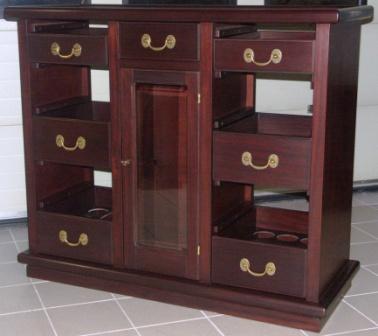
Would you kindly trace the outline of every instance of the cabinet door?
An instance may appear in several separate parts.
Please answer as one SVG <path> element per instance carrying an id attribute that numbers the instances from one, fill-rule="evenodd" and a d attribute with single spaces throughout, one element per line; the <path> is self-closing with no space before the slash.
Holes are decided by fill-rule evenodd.
<path id="1" fill-rule="evenodd" d="M 153 71 L 123 70 L 123 104 L 125 110 L 123 123 L 125 127 L 123 132 L 124 142 L 123 154 L 125 167 L 124 171 L 125 249 L 126 267 L 194 279 L 198 278 L 197 238 L 198 234 L 197 202 L 198 178 L 198 141 L 197 130 L 198 110 L 197 95 L 198 77 L 196 73 L 172 72 L 168 73 Z"/>

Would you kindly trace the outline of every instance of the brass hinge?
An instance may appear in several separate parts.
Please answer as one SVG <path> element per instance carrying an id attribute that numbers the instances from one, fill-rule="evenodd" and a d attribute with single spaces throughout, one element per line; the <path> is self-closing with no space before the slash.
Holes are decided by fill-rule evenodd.
<path id="1" fill-rule="evenodd" d="M 200 256 L 201 250 L 200 252 L 201 248 L 200 250 L 200 245 L 197 245 L 197 255 Z"/>
<path id="2" fill-rule="evenodd" d="M 198 93 L 197 98 L 197 103 L 200 104 L 201 102 L 201 95 L 202 94 Z"/>

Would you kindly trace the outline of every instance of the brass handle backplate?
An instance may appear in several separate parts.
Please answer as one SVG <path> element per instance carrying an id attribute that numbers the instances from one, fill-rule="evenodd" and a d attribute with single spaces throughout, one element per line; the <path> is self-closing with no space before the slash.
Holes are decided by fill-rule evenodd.
<path id="1" fill-rule="evenodd" d="M 60 45 L 56 42 L 53 42 L 51 45 L 50 50 L 52 55 L 57 56 L 63 59 L 69 59 L 73 57 L 77 57 L 81 56 L 82 51 L 82 47 L 79 43 L 75 43 L 72 48 L 70 53 L 68 54 L 62 54 Z"/>
<path id="2" fill-rule="evenodd" d="M 253 272 L 250 268 L 251 266 L 250 261 L 246 258 L 242 258 L 240 261 L 240 267 L 241 271 L 246 272 L 255 277 L 262 277 L 266 275 L 271 276 L 275 275 L 276 271 L 276 267 L 274 263 L 273 262 L 269 262 L 265 265 L 265 269 L 264 272 L 260 273 Z"/>
<path id="3" fill-rule="evenodd" d="M 252 154 L 249 152 L 244 152 L 241 157 L 242 165 L 251 167 L 256 170 L 264 170 L 268 168 L 272 168 L 273 169 L 278 167 L 279 163 L 279 159 L 278 155 L 274 154 L 270 154 L 268 158 L 268 162 L 265 165 L 261 166 L 254 164 Z"/>
<path id="4" fill-rule="evenodd" d="M 270 58 L 268 61 L 264 62 L 259 62 L 255 60 L 255 53 L 253 49 L 249 48 L 248 48 L 244 50 L 243 57 L 245 62 L 248 63 L 252 63 L 258 66 L 262 67 L 267 66 L 272 63 L 274 64 L 278 64 L 282 61 L 283 55 L 282 51 L 279 49 L 273 49 L 271 53 Z"/>
<path id="5" fill-rule="evenodd" d="M 176 39 L 174 35 L 168 35 L 166 36 L 164 45 L 160 47 L 153 47 L 152 44 L 152 39 L 150 35 L 148 34 L 143 34 L 142 38 L 141 39 L 141 44 L 143 47 L 147 49 L 148 48 L 154 51 L 162 51 L 167 48 L 168 49 L 172 49 L 175 47 L 176 43 Z"/>
<path id="6" fill-rule="evenodd" d="M 87 234 L 83 233 L 81 233 L 77 242 L 76 243 L 72 243 L 68 241 L 68 235 L 66 231 L 65 230 L 61 230 L 59 233 L 59 238 L 60 242 L 67 245 L 71 247 L 77 247 L 81 245 L 84 246 L 88 245 L 89 239 Z"/>
<path id="7" fill-rule="evenodd" d="M 82 150 L 85 149 L 86 145 L 86 140 L 84 137 L 80 136 L 78 137 L 74 146 L 70 147 L 65 145 L 65 140 L 63 136 L 64 135 L 58 134 L 56 137 L 56 146 L 60 148 L 62 148 L 67 151 L 74 151 L 78 149 Z"/>

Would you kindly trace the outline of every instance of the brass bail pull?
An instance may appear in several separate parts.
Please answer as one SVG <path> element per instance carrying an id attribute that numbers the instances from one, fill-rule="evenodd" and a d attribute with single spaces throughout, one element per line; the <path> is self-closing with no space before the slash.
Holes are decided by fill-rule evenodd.
<path id="1" fill-rule="evenodd" d="M 68 235 L 66 231 L 65 230 L 61 230 L 59 233 L 59 238 L 60 242 L 67 245 L 71 247 L 76 247 L 81 246 L 79 245 L 85 246 L 88 244 L 89 240 L 88 235 L 84 233 L 81 233 L 76 243 L 71 243 L 73 242 L 68 241 Z"/>
<path id="2" fill-rule="evenodd" d="M 274 169 L 278 167 L 279 165 L 279 159 L 278 155 L 274 154 L 270 154 L 268 158 L 268 160 L 266 164 L 261 166 L 253 163 L 253 157 L 251 153 L 249 152 L 244 152 L 241 157 L 241 161 L 244 166 L 248 166 L 251 167 L 256 170 L 264 170 L 270 168 Z"/>
<path id="3" fill-rule="evenodd" d="M 144 48 L 148 49 L 148 48 L 152 50 L 157 52 L 162 51 L 165 49 L 172 49 L 175 47 L 176 43 L 176 39 L 174 35 L 168 35 L 166 36 L 164 45 L 160 47 L 156 47 L 152 46 L 152 39 L 150 35 L 148 34 L 143 34 L 142 38 L 141 39 L 141 44 Z"/>
<path id="4" fill-rule="evenodd" d="M 73 57 L 77 57 L 81 56 L 82 51 L 82 47 L 79 43 L 75 43 L 72 48 L 70 53 L 68 54 L 62 54 L 60 45 L 56 42 L 53 42 L 51 45 L 50 50 L 52 55 L 57 56 L 63 59 L 69 59 Z"/>
<path id="5" fill-rule="evenodd" d="M 282 51 L 279 49 L 273 49 L 271 53 L 270 58 L 268 61 L 264 62 L 259 62 L 255 60 L 255 53 L 253 49 L 249 48 L 246 48 L 243 54 L 244 61 L 247 63 L 252 63 L 256 65 L 256 66 L 263 67 L 267 66 L 272 63 L 274 64 L 278 64 L 282 61 L 283 55 Z"/>
<path id="6" fill-rule="evenodd" d="M 64 135 L 58 134 L 56 137 L 56 145 L 58 148 L 62 148 L 67 151 L 74 151 L 78 149 L 81 150 L 85 149 L 86 145 L 86 140 L 84 137 L 80 136 L 78 137 L 74 146 L 66 146 L 65 144 L 65 140 L 63 136 Z"/>
<path id="7" fill-rule="evenodd" d="M 258 273 L 251 270 L 251 266 L 250 261 L 246 258 L 242 258 L 240 261 L 240 267 L 241 271 L 246 272 L 255 277 L 262 277 L 266 275 L 271 276 L 275 275 L 276 271 L 276 267 L 274 263 L 273 262 L 269 262 L 265 265 L 265 269 L 264 272 Z"/>

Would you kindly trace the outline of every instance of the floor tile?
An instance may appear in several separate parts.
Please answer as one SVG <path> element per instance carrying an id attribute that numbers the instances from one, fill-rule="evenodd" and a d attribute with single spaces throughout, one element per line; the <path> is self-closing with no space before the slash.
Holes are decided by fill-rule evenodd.
<path id="1" fill-rule="evenodd" d="M 11 263 L 13 264 L 8 264 L 0 265 L 0 287 L 2 286 L 6 286 L 23 283 L 28 283 L 29 279 L 26 275 L 26 266 L 18 263 Z"/>
<path id="2" fill-rule="evenodd" d="M 138 336 L 138 334 L 133 330 L 128 330 L 124 331 L 108 332 L 104 333 L 96 334 L 96 336 Z"/>
<path id="3" fill-rule="evenodd" d="M 371 294 L 365 295 L 346 298 L 345 300 L 358 310 L 374 321 L 377 325 L 378 327 L 378 293 L 376 294 Z M 378 277 L 377 280 L 378 282 Z"/>
<path id="4" fill-rule="evenodd" d="M 378 204 L 378 191 L 365 191 L 363 192 L 358 192 L 354 193 L 355 197 L 366 204 Z"/>
<path id="5" fill-rule="evenodd" d="M 351 243 L 355 243 L 368 242 L 375 241 L 376 239 L 370 235 L 364 232 L 359 230 L 359 227 L 363 225 L 364 224 L 360 224 L 356 225 L 353 225 L 351 231 Z"/>
<path id="6" fill-rule="evenodd" d="M 357 227 L 360 228 L 376 238 L 378 241 L 378 220 L 377 222 L 373 222 L 369 223 L 358 224 Z"/>
<path id="7" fill-rule="evenodd" d="M 17 261 L 17 256 L 18 252 L 16 247 L 14 243 L 12 242 L 8 243 L 6 243 L 0 244 L 0 263 L 13 262 Z"/>
<path id="8" fill-rule="evenodd" d="M 219 329 L 223 332 L 225 336 L 235 336 L 258 335 L 281 336 L 303 336 L 299 330 L 276 325 L 261 322 L 238 318 L 227 316 L 217 317 L 211 319 Z"/>
<path id="9" fill-rule="evenodd" d="M 15 242 L 17 243 L 18 250 L 21 252 L 25 251 L 29 249 L 29 242 L 27 241 L 19 241 Z"/>
<path id="10" fill-rule="evenodd" d="M 81 287 L 73 286 L 51 282 L 39 284 L 35 285 L 46 307 L 52 307 L 79 303 L 83 303 L 97 301 L 101 300 L 112 299 L 111 294 L 106 292 L 89 289 Z"/>
<path id="11" fill-rule="evenodd" d="M 349 290 L 346 295 L 348 296 L 351 295 L 361 294 L 365 293 L 378 292 L 378 278 L 372 274 L 368 271 L 363 269 L 360 269 L 352 281 L 352 286 Z"/>
<path id="12" fill-rule="evenodd" d="M 68 307 L 48 309 L 48 313 L 58 334 L 58 335 L 71 336 L 82 334 L 86 334 L 109 331 L 113 330 L 126 329 L 131 327 L 129 323 L 116 303 L 114 301 L 110 302 L 95 303 Z"/>
<path id="13" fill-rule="evenodd" d="M 0 288 L 0 314 L 35 309 L 43 308 L 42 307 L 35 291 L 32 285 L 21 286 L 4 288 Z"/>
<path id="14" fill-rule="evenodd" d="M 201 320 L 191 321 L 176 323 L 171 323 L 171 324 L 139 329 L 140 334 L 143 336 L 221 336 L 216 330 L 210 323 L 207 319 Z"/>
<path id="15" fill-rule="evenodd" d="M 366 268 L 378 275 L 378 265 L 373 265 L 369 266 L 365 266 L 365 268 Z M 378 283 L 378 279 L 377 277 L 377 281 Z"/>
<path id="16" fill-rule="evenodd" d="M 15 239 L 15 240 L 19 240 L 23 241 L 28 239 L 28 232 L 27 225 L 25 224 L 15 224 L 10 226 L 10 229 Z"/>
<path id="17" fill-rule="evenodd" d="M 367 319 L 353 309 L 343 302 L 341 302 L 333 313 L 328 321 L 323 328 L 320 334 L 306 331 L 307 335 L 324 335 L 343 332 L 363 329 L 375 327 L 375 325 Z"/>
<path id="18" fill-rule="evenodd" d="M 9 230 L 4 228 L 5 229 L 0 229 L 0 243 L 7 242 L 11 242 L 12 240 L 12 235 L 11 237 L 10 232 Z"/>
<path id="19" fill-rule="evenodd" d="M 368 206 L 358 206 L 352 208 L 352 223 L 357 223 L 371 221 L 378 220 L 378 210 Z"/>
<path id="20" fill-rule="evenodd" d="M 42 311 L 38 311 L 36 312 L 31 312 L 18 314 L 14 314 L 0 317 L 0 326 L 1 336 L 27 336 L 47 336 L 54 335 L 51 327 L 44 312 Z"/>
<path id="21" fill-rule="evenodd" d="M 378 336 L 378 328 L 375 328 L 373 329 L 361 331 L 352 332 L 347 334 L 347 336 Z"/>
<path id="22" fill-rule="evenodd" d="M 378 242 L 374 243 L 365 243 L 354 245 L 351 246 L 351 258 L 360 261 L 362 265 L 373 264 L 374 264 L 378 263 Z"/>
<path id="23" fill-rule="evenodd" d="M 203 315 L 197 310 L 173 305 L 157 302 L 135 298 L 125 300 L 119 300 L 119 302 L 130 318 L 136 326 L 150 325 L 151 324 L 162 323 L 188 319 L 193 318 L 203 317 Z"/>

